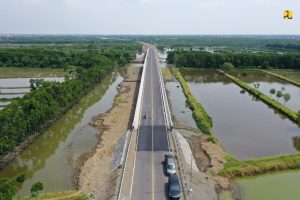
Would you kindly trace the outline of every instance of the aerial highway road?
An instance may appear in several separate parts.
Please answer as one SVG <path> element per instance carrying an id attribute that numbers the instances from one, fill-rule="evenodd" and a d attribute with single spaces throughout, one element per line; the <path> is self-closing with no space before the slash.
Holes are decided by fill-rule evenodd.
<path id="1" fill-rule="evenodd" d="M 131 195 L 131 200 L 161 200 L 168 199 L 168 195 L 167 186 L 168 178 L 165 173 L 163 161 L 164 160 L 164 156 L 169 150 L 168 137 L 163 110 L 163 105 L 161 95 L 160 81 L 158 72 L 159 68 L 157 64 L 157 60 L 155 48 L 151 47 L 149 51 L 145 76 L 145 82 L 141 112 L 141 120 L 139 129 L 137 149 Z M 147 114 L 146 118 L 143 117 Z"/>

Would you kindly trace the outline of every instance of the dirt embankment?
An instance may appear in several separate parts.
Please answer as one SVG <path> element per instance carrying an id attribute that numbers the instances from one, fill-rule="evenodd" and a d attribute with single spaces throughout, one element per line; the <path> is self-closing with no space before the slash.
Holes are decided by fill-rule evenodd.
<path id="1" fill-rule="evenodd" d="M 192 136 L 187 138 L 197 165 L 198 169 L 202 172 L 206 173 L 215 183 L 215 189 L 218 194 L 225 190 L 231 191 L 235 200 L 239 200 L 240 196 L 239 191 L 236 186 L 231 179 L 217 175 L 223 169 L 225 161 L 225 153 L 223 149 L 220 144 L 215 144 L 208 141 L 206 135 L 201 135 L 199 136 Z"/>
<path id="2" fill-rule="evenodd" d="M 128 82 L 124 81 L 118 86 L 119 93 L 116 97 L 112 109 L 105 113 L 98 116 L 94 117 L 91 123 L 94 126 L 105 130 L 98 136 L 98 143 L 95 148 L 88 153 L 89 157 L 81 167 L 78 181 L 79 189 L 91 199 L 103 200 L 110 199 L 114 194 L 115 188 L 117 184 L 116 182 L 120 172 L 112 170 L 112 160 L 116 144 L 127 130 L 132 121 L 131 117 L 135 106 L 135 100 L 138 87 L 137 82 Z M 125 81 L 127 79 L 133 80 L 129 77 L 125 77 Z"/>

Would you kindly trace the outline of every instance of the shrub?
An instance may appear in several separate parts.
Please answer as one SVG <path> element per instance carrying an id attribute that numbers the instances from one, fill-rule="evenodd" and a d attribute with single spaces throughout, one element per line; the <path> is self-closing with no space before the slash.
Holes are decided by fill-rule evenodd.
<path id="1" fill-rule="evenodd" d="M 217 143 L 217 139 L 214 135 L 210 135 L 207 140 L 215 144 Z"/>

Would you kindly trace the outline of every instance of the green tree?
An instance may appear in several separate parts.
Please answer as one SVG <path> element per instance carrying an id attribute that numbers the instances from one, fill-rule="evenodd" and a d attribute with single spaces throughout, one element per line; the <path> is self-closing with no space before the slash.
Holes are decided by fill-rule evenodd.
<path id="1" fill-rule="evenodd" d="M 298 116 L 298 120 L 300 123 L 300 110 L 297 112 Z"/>
<path id="2" fill-rule="evenodd" d="M 226 62 L 222 65 L 221 69 L 227 72 L 234 71 L 235 68 L 233 64 L 228 62 Z"/>
<path id="3" fill-rule="evenodd" d="M 16 182 L 20 184 L 21 185 L 25 180 L 25 174 L 21 174 L 16 177 Z M 19 199 L 20 197 L 20 190 L 18 196 L 19 194 Z"/>
<path id="4" fill-rule="evenodd" d="M 3 178 L 5 179 L 0 179 L 0 199 L 3 200 L 12 200 L 14 196 L 16 193 L 15 180 L 11 179 L 9 179 Z"/>
<path id="5" fill-rule="evenodd" d="M 272 88 L 271 90 L 270 88 L 269 94 L 270 92 L 270 97 L 272 97 L 272 95 L 276 94 L 276 89 Z"/>
<path id="6" fill-rule="evenodd" d="M 284 94 L 283 99 L 284 97 L 284 105 L 290 100 L 291 96 L 289 93 L 285 93 L 287 94 Z"/>
<path id="7" fill-rule="evenodd" d="M 277 99 L 278 102 L 279 100 L 283 95 L 282 91 L 277 91 L 276 95 Z"/>
<path id="8" fill-rule="evenodd" d="M 43 190 L 43 183 L 41 182 L 38 182 L 34 183 L 31 187 L 31 191 L 30 189 L 32 197 L 35 197 L 37 200 L 37 198 L 39 194 L 39 192 Z"/>

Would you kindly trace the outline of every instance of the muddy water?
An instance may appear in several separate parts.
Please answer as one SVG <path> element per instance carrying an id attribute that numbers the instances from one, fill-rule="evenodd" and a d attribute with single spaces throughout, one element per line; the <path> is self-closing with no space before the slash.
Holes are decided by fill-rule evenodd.
<path id="1" fill-rule="evenodd" d="M 290 171 L 288 172 L 271 174 L 257 177 L 253 177 L 238 179 L 236 181 L 241 193 L 242 200 L 265 200 L 269 199 L 276 200 L 281 200 L 285 199 L 290 200 L 298 200 L 300 196 L 299 183 L 300 185 L 300 171 Z"/>
<path id="2" fill-rule="evenodd" d="M 20 87 L 29 87 L 30 85 L 30 79 L 37 79 L 35 78 L 4 78 L 0 79 L 0 88 L 12 87 L 16 87 L 12 89 L 0 89 L 0 98 L 12 98 L 21 97 L 25 95 L 23 94 L 30 92 L 30 89 L 28 88 L 17 88 Z M 44 77 L 38 79 L 43 79 L 49 81 L 55 81 L 62 82 L 64 81 L 64 77 Z M 19 94 L 14 94 L 14 93 L 18 93 Z"/>
<path id="3" fill-rule="evenodd" d="M 72 174 L 78 157 L 96 145 L 96 136 L 98 130 L 90 126 L 89 123 L 93 116 L 106 112 L 112 106 L 113 100 L 117 93 L 117 86 L 124 79 L 120 76 L 115 74 L 112 76 L 108 77 L 100 84 L 88 94 L 80 100 L 80 102 L 71 109 L 42 135 L 38 138 L 9 165 L 0 173 L 0 177 L 11 177 L 21 173 L 26 173 L 26 180 L 20 189 L 21 195 L 28 195 L 32 184 L 37 181 L 40 181 L 44 183 L 44 192 L 60 191 L 73 189 L 72 180 Z"/>
<path id="4" fill-rule="evenodd" d="M 195 121 L 194 121 L 192 116 L 192 112 L 186 104 L 186 98 L 179 83 L 177 82 L 166 82 L 165 84 L 168 92 L 168 96 L 172 113 L 178 122 L 180 124 L 189 127 L 197 128 Z"/>
<path id="5" fill-rule="evenodd" d="M 282 97 L 278 100 L 279 102 L 296 111 L 300 110 L 300 87 L 298 87 L 289 83 L 273 77 L 262 72 L 258 71 L 238 71 L 234 73 L 231 73 L 252 86 L 255 87 L 262 92 L 276 100 L 277 100 L 276 95 L 271 95 L 269 91 L 273 88 L 277 91 L 282 91 L 282 93 L 289 93 L 291 96 L 290 100 L 286 103 Z"/>
<path id="6" fill-rule="evenodd" d="M 214 71 L 196 70 L 198 71 L 187 71 L 183 70 L 182 72 L 193 94 L 201 103 L 213 119 L 214 125 L 213 130 L 217 136 L 226 151 L 232 154 L 239 159 L 248 159 L 258 157 L 270 156 L 285 153 L 296 153 L 299 149 L 299 145 L 300 128 L 282 115 L 280 115 L 263 103 L 247 93 L 241 93 L 241 88 L 234 84 L 226 77 Z"/>

